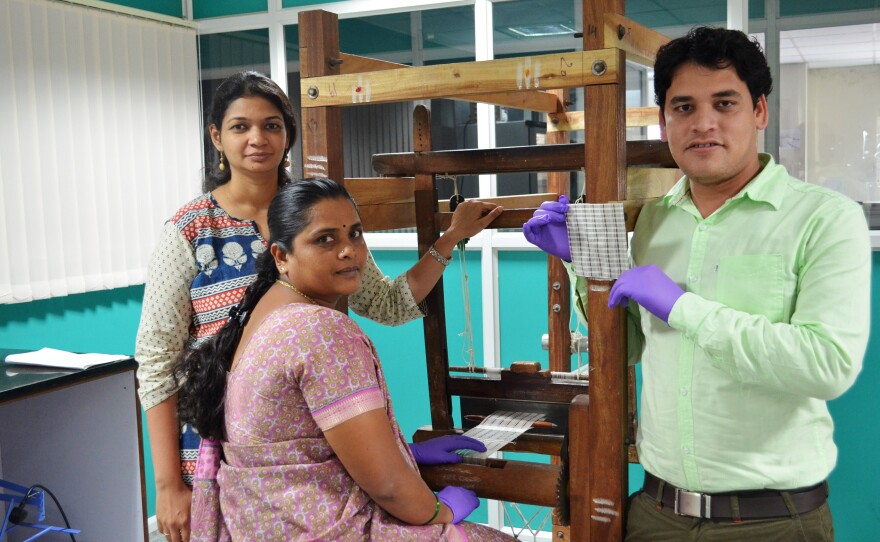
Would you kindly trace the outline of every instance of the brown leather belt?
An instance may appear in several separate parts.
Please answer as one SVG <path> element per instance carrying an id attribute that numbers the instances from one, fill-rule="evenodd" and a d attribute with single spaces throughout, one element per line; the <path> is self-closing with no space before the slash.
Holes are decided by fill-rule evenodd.
<path id="1" fill-rule="evenodd" d="M 789 490 L 768 490 L 746 491 L 733 493 L 707 494 L 687 491 L 676 487 L 646 472 L 643 492 L 657 500 L 662 485 L 662 494 L 659 499 L 663 506 L 672 508 L 676 514 L 695 518 L 739 520 L 762 519 L 778 517 L 789 517 L 793 515 L 786 504 L 785 493 L 789 496 L 791 504 L 798 514 L 805 514 L 818 508 L 826 502 L 828 494 L 828 484 L 824 481 L 814 486 Z"/>

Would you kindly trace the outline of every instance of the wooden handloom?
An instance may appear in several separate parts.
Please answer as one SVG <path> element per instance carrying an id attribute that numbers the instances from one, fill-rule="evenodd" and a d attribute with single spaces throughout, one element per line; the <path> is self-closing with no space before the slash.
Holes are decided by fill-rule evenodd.
<path id="1" fill-rule="evenodd" d="M 412 67 L 340 53 L 337 15 L 324 11 L 306 11 L 299 15 L 304 175 L 344 179 L 341 110 L 343 106 L 437 98 L 452 98 L 544 112 L 548 115 L 547 146 L 449 151 L 432 151 L 429 112 L 421 106 L 414 111 L 414 152 L 374 156 L 373 166 L 384 178 L 343 180 L 357 201 L 366 230 L 385 230 L 416 226 L 420 257 L 450 224 L 452 213 L 437 202 L 436 175 L 548 171 L 548 193 L 495 198 L 507 209 L 489 228 L 520 228 L 541 203 L 568 192 L 569 172 L 584 168 L 588 203 L 624 202 L 630 232 L 643 201 L 664 194 L 674 176 L 659 168 L 676 168 L 665 144 L 655 141 L 626 142 L 624 126 L 652 124 L 644 119 L 657 116 L 656 108 L 625 109 L 625 59 L 651 65 L 654 53 L 666 38 L 623 17 L 623 0 L 583 0 L 584 51 L 528 57 L 528 66 L 542 66 L 523 91 L 523 78 L 531 77 L 521 58 L 420 67 Z M 545 375 L 506 370 L 499 380 L 450 375 L 447 349 L 442 279 L 426 299 L 428 314 L 424 320 L 432 427 L 420 429 L 414 437 L 417 441 L 457 431 L 452 416 L 452 396 L 565 405 L 569 435 L 568 496 L 571 525 L 554 525 L 553 540 L 622 541 L 625 503 L 628 491 L 627 462 L 637 460 L 634 445 L 635 411 L 634 384 L 626 369 L 625 311 L 606 308 L 611 282 L 590 280 L 588 284 L 589 356 L 589 390 L 584 384 L 551 382 Z M 559 465 L 490 459 L 483 463 L 423 468 L 423 477 L 435 490 L 448 485 L 466 486 L 486 498 L 556 507 Z M 569 281 L 560 260 L 548 257 L 549 370 L 570 372 Z M 561 434 L 525 434 L 503 449 L 559 456 L 562 444 Z M 585 112 L 567 112 L 564 88 L 583 86 Z M 585 129 L 585 144 L 569 144 L 569 130 Z"/>

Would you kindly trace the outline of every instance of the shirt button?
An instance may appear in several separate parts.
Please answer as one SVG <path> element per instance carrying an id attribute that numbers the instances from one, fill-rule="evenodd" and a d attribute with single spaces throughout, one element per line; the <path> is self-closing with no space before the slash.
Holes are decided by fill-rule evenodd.
<path id="1" fill-rule="evenodd" d="M 690 275 L 688 278 L 690 282 L 694 283 L 699 281 L 699 277 L 696 275 Z"/>
<path id="2" fill-rule="evenodd" d="M 699 230 L 705 232 L 708 228 L 709 227 L 705 224 L 700 224 L 699 226 Z"/>
<path id="3" fill-rule="evenodd" d="M 682 450 L 685 455 L 690 455 L 691 451 L 689 447 L 684 447 L 683 450 Z"/>
<path id="4" fill-rule="evenodd" d="M 688 394 L 688 390 L 685 388 L 681 388 L 680 391 L 680 395 L 683 396 L 687 396 Z"/>

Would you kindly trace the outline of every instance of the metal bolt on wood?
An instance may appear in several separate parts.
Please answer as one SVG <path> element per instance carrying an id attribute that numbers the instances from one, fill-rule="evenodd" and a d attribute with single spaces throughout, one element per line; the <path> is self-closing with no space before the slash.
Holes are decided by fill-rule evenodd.
<path id="1" fill-rule="evenodd" d="M 607 67 L 606 63 L 602 60 L 595 60 L 592 65 L 592 73 L 597 76 L 601 76 L 605 74 Z"/>
<path id="2" fill-rule="evenodd" d="M 319 91 L 317 87 L 316 86 L 312 86 L 308 88 L 307 94 L 310 99 L 316 99 L 319 95 Z"/>

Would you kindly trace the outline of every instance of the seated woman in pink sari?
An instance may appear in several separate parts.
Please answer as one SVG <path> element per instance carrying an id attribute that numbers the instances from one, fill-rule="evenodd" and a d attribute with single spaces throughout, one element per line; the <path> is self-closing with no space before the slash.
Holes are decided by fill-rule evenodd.
<path id="1" fill-rule="evenodd" d="M 354 321 L 334 308 L 340 298 L 359 289 L 367 252 L 356 204 L 340 184 L 326 179 L 307 179 L 281 188 L 268 209 L 269 247 L 258 262 L 258 277 L 217 336 L 180 362 L 175 373 L 182 383 L 178 408 L 181 420 L 191 424 L 204 438 L 194 485 L 191 540 L 332 541 L 515 540 L 482 525 L 462 522 L 480 503 L 471 490 L 450 486 L 435 495 L 420 478 L 417 465 L 457 461 L 456 448 L 485 449 L 480 442 L 460 436 L 444 437 L 409 447 L 396 422 L 383 373 L 373 344 Z"/>

